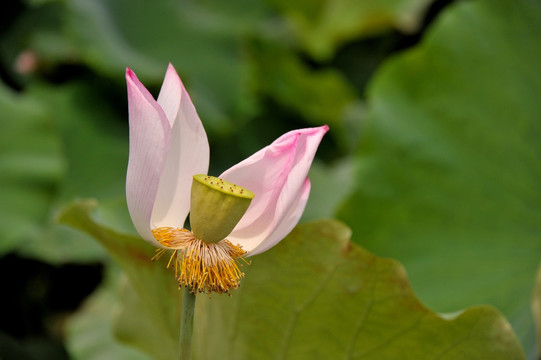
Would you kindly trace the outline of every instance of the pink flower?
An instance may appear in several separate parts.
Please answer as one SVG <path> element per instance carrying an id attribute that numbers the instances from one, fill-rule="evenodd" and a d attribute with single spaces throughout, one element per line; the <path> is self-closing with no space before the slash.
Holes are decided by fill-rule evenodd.
<path id="1" fill-rule="evenodd" d="M 126 76 L 128 95 L 130 134 L 130 146 L 126 188 L 127 204 L 134 225 L 141 237 L 153 245 L 162 249 L 180 250 L 187 254 L 186 240 L 192 232 L 182 229 L 190 209 L 190 191 L 194 174 L 207 174 L 209 162 L 209 146 L 205 131 L 187 92 L 174 68 L 170 63 L 157 102 L 140 82 L 132 70 L 127 69 Z M 221 174 L 219 178 L 248 189 L 255 195 L 247 211 L 226 239 L 238 252 L 232 251 L 233 258 L 241 255 L 250 256 L 263 252 L 275 245 L 291 231 L 299 220 L 304 210 L 310 190 L 310 182 L 307 175 L 319 143 L 328 129 L 327 125 L 320 127 L 295 130 L 282 135 L 271 144 Z M 213 288 L 201 287 L 178 280 L 183 285 L 192 286 L 193 291 L 221 291 Z M 178 256 L 174 266 L 184 266 Z M 168 241 L 163 240 L 166 232 Z M 160 250 L 160 255 L 166 250 Z"/>

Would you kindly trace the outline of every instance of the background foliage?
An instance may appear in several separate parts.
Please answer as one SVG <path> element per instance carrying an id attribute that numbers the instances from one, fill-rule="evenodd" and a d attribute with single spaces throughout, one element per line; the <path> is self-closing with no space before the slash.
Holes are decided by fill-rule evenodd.
<path id="1" fill-rule="evenodd" d="M 0 266 L 6 275 L 7 304 L 0 319 L 0 357 L 23 359 L 171 358 L 176 350 L 177 294 L 161 264 L 134 262 L 152 256 L 152 250 L 136 239 L 125 208 L 124 185 L 127 156 L 127 110 L 124 77 L 125 66 L 131 67 L 154 94 L 158 92 L 168 61 L 173 63 L 184 81 L 207 130 L 211 146 L 211 174 L 217 174 L 274 140 L 286 130 L 328 124 L 331 128 L 321 147 L 311 173 L 313 189 L 303 221 L 338 218 L 304 224 L 277 248 L 255 258 L 241 290 L 230 298 L 199 299 L 197 354 L 199 359 L 215 359 L 219 353 L 270 359 L 280 353 L 287 359 L 317 358 L 307 352 L 325 337 L 322 357 L 386 359 L 409 350 L 413 359 L 446 355 L 448 359 L 524 358 L 518 340 L 529 359 L 537 358 L 535 324 L 539 322 L 539 290 L 534 295 L 541 243 L 540 179 L 541 91 L 541 4 L 534 0 L 487 0 L 453 1 L 404 0 L 232 1 L 23 0 L 11 2 L 0 17 Z M 399 299 L 371 312 L 374 284 L 379 284 L 382 294 Z M 333 273 L 319 295 L 308 303 L 304 296 L 320 286 L 308 280 Z M 369 313 L 367 327 L 347 327 L 343 322 Z M 400 332 L 401 323 L 408 330 L 419 319 L 427 320 L 417 330 Z M 348 270 L 328 273 L 327 263 L 336 263 Z M 92 215 L 93 203 L 76 199 L 95 198 L 101 205 Z M 242 313 L 243 321 L 230 319 L 230 308 Z M 262 300 L 270 298 L 283 305 L 277 308 Z M 295 315 L 298 304 L 307 304 L 307 310 Z M 287 348 L 280 336 L 291 331 Z M 287 330 L 297 315 L 300 325 Z M 359 330 L 358 342 L 347 342 Z M 335 335 L 330 336 L 318 327 L 325 326 Z M 274 278 L 276 264 L 284 264 Z"/>

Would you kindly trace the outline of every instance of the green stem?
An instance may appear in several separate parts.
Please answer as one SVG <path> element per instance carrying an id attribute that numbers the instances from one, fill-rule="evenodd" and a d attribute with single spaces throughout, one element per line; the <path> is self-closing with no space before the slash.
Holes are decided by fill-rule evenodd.
<path id="1" fill-rule="evenodd" d="M 189 289 L 185 285 L 182 303 L 182 307 L 180 335 L 180 360 L 190 360 L 191 358 L 192 341 L 193 331 L 193 325 L 195 302 L 196 298 L 195 294 L 192 294 Z"/>

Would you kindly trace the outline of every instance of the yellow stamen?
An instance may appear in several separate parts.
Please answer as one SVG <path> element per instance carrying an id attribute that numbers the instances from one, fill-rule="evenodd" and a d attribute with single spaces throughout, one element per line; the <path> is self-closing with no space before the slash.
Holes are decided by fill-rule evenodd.
<path id="1" fill-rule="evenodd" d="M 226 239 L 215 243 L 206 243 L 198 239 L 188 230 L 179 228 L 161 227 L 152 230 L 154 236 L 159 243 L 174 250 L 169 260 L 167 268 L 174 262 L 175 276 L 180 286 L 187 286 L 192 293 L 209 293 L 213 292 L 229 294 L 229 290 L 238 288 L 240 279 L 244 277 L 244 273 L 240 271 L 238 259 L 245 261 L 241 256 L 247 253 L 238 245 L 234 245 Z M 167 249 L 158 249 L 152 260 L 157 260 L 165 253 Z"/>

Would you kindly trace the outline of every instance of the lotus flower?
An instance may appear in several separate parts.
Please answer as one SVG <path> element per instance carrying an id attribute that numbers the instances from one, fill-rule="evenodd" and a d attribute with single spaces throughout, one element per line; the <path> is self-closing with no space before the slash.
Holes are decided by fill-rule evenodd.
<path id="1" fill-rule="evenodd" d="M 169 249 L 174 251 L 169 264 L 174 263 L 178 283 L 182 286 L 187 286 L 194 292 L 212 292 L 229 293 L 229 288 L 236 288 L 243 274 L 238 268 L 238 259 L 258 254 L 271 248 L 287 235 L 298 222 L 304 210 L 310 191 L 310 182 L 307 175 L 316 151 L 323 136 L 328 130 L 327 126 L 290 131 L 277 139 L 271 144 L 227 170 L 217 178 L 205 176 L 206 182 L 219 181 L 251 192 L 254 196 L 245 213 L 224 238 L 210 242 L 198 238 L 184 226 L 193 198 L 194 175 L 207 174 L 209 162 L 209 145 L 205 131 L 187 92 L 174 68 L 170 63 L 157 101 L 148 91 L 128 67 L 126 74 L 128 96 L 130 145 L 126 189 L 128 209 L 135 228 L 142 238 L 158 248 L 157 258 Z M 210 204 L 212 212 L 218 216 L 227 217 L 227 211 L 221 210 L 219 204 Z"/>

